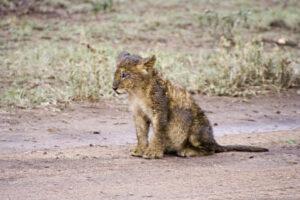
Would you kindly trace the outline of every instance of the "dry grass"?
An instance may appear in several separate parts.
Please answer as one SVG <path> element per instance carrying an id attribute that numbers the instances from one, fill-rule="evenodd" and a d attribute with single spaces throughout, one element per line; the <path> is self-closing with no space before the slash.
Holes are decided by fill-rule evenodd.
<path id="1" fill-rule="evenodd" d="M 158 66 L 166 75 L 170 79 L 183 85 L 193 91 L 197 91 L 208 94 L 215 95 L 244 96 L 252 95 L 264 92 L 273 89 L 279 91 L 284 88 L 289 88 L 293 83 L 292 78 L 294 71 L 291 65 L 291 60 L 289 55 L 280 51 L 264 52 L 262 42 L 254 42 L 244 43 L 242 42 L 229 49 L 221 47 L 210 53 L 197 57 L 190 55 L 160 55 L 160 59 Z"/>
<path id="2" fill-rule="evenodd" d="M 92 12 L 96 13 L 104 11 L 113 11 L 113 0 L 28 0 L 24 1 L 16 0 L 0 0 L 0 11 L 5 12 L 15 12 L 19 14 L 40 13 L 52 13 L 67 12 L 68 14 L 77 13 L 85 13 Z"/>
<path id="3" fill-rule="evenodd" d="M 99 47 L 94 53 L 83 44 L 74 45 L 65 47 L 63 45 L 53 44 L 49 42 L 45 42 L 26 50 L 20 49 L 11 53 L 9 58 L 4 59 L 4 64 L 10 72 L 9 76 L 15 77 L 10 87 L 5 91 L 1 99 L 3 104 L 12 105 L 16 105 L 22 107 L 26 107 L 34 105 L 44 105 L 62 103 L 66 103 L 73 100 L 97 100 L 103 97 L 110 97 L 112 94 L 110 83 L 112 78 L 114 62 L 113 58 L 116 51 L 111 49 Z"/>
<path id="4" fill-rule="evenodd" d="M 10 72 L 9 76 L 13 76 L 14 79 L 11 85 L 5 92 L 1 99 L 3 104 L 12 105 L 17 105 L 21 107 L 27 107 L 33 105 L 43 105 L 54 104 L 76 100 L 90 100 L 94 101 L 103 98 L 111 97 L 113 94 L 111 87 L 116 55 L 119 50 L 108 47 L 104 47 L 95 45 L 92 50 L 85 44 L 81 44 L 65 47 L 55 44 L 54 45 L 49 42 L 45 42 L 26 51 L 21 49 L 12 53 L 9 58 L 4 59 L 4 64 Z M 278 90 L 292 86 L 291 77 L 293 73 L 288 56 L 277 52 L 265 53 L 261 43 L 251 43 L 238 45 L 230 50 L 223 48 L 218 49 L 214 52 L 203 56 L 197 57 L 187 54 L 175 54 L 163 52 L 158 50 L 154 52 L 158 57 L 157 69 L 158 67 L 166 77 L 186 87 L 190 90 L 211 94 L 220 95 L 242 96 L 255 94 L 272 88 Z"/>
<path id="5" fill-rule="evenodd" d="M 60 14 L 61 10 L 69 12 L 70 17 L 50 17 L 44 18 L 28 15 L 23 15 L 19 17 L 12 15 L 5 16 L 0 22 L 0 49 L 0 105 L 25 107 L 65 104 L 75 100 L 87 100 L 94 101 L 106 98 L 110 98 L 114 95 L 111 89 L 111 85 L 116 55 L 120 50 L 126 50 L 145 55 L 156 54 L 158 58 L 157 66 L 166 77 L 186 87 L 192 91 L 215 95 L 246 96 L 265 92 L 269 90 L 277 91 L 297 85 L 296 79 L 292 79 L 294 72 L 292 64 L 299 63 L 299 49 L 264 44 L 259 41 L 261 37 L 269 36 L 273 38 L 286 36 L 296 41 L 300 39 L 297 34 L 300 17 L 299 13 L 295 9 L 295 2 L 291 0 L 289 5 L 283 9 L 281 4 L 265 12 L 259 5 L 241 1 L 230 1 L 216 6 L 208 2 L 191 1 L 190 5 L 177 1 L 164 2 L 159 0 L 153 2 L 141 1 L 133 3 L 120 1 L 78 1 L 76 5 L 67 0 L 53 1 L 41 1 L 36 8 L 44 8 Z M 269 26 L 275 20 L 283 22 L 283 27 Z M 80 14 L 76 11 L 75 6 L 81 6 Z M 163 9 L 168 9 L 169 13 L 161 14 Z M 239 11 L 231 12 L 238 4 Z M 134 8 L 134 13 L 127 9 Z M 147 13 L 142 11 L 147 8 Z M 85 10 L 87 4 L 89 8 Z"/>

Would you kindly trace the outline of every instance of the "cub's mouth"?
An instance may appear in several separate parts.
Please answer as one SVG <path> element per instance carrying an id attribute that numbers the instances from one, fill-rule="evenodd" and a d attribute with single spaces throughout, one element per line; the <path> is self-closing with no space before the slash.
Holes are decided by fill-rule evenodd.
<path id="1" fill-rule="evenodd" d="M 126 93 L 126 91 L 122 89 L 117 88 L 113 88 L 114 92 L 118 95 L 121 95 Z"/>
<path id="2" fill-rule="evenodd" d="M 116 94 L 120 95 L 122 93 L 120 93 L 116 90 L 114 90 Z"/>

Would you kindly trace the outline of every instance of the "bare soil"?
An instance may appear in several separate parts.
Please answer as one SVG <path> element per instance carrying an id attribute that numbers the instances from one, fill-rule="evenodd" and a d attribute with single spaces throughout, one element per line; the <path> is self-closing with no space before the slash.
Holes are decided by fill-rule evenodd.
<path id="1" fill-rule="evenodd" d="M 187 199 L 191 200 L 224 199 L 291 199 L 300 200 L 300 96 L 295 89 L 278 94 L 271 94 L 249 99 L 222 97 L 195 96 L 198 103 L 205 110 L 213 125 L 216 138 L 220 144 L 239 144 L 263 146 L 269 148 L 269 152 L 253 153 L 228 152 L 205 157 L 185 158 L 168 155 L 159 160 L 147 160 L 130 156 L 129 151 L 136 141 L 133 122 L 126 103 L 115 102 L 81 103 L 73 104 L 62 110 L 52 107 L 29 110 L 18 109 L 0 110 L 0 200 L 53 200 L 138 199 Z M 2 21 L 0 33 L 0 54 L 25 46 L 30 48 L 32 44 L 48 41 L 66 45 L 80 42 L 77 29 L 90 32 L 89 43 L 94 44 L 107 45 L 117 48 L 122 47 L 137 52 L 155 49 L 168 52 L 185 53 L 195 55 L 211 51 L 217 44 L 214 38 L 208 37 L 195 18 L 199 13 L 211 10 L 235 12 L 240 10 L 240 2 L 234 3 L 218 1 L 203 2 L 197 1 L 163 1 L 159 2 L 145 1 L 126 1 L 118 6 L 116 11 L 92 15 L 80 14 L 69 14 L 60 9 L 55 9 L 56 12 L 28 12 L 25 16 L 23 10 L 7 12 L 0 10 L 0 14 Z M 269 25 L 262 30 L 242 31 L 241 33 L 251 40 L 256 37 L 269 38 L 276 41 L 281 37 L 299 43 L 299 32 L 290 28 Z M 6 67 L 0 69 L 0 94 L 10 87 L 15 78 Z M 252 1 L 259 8 L 270 9 L 281 1 Z M 299 56 L 299 49 L 292 47 L 280 47 L 291 53 Z M 279 48 L 272 42 L 266 45 L 266 49 Z M 94 30 L 97 26 L 104 28 Z M 160 14 L 167 12 L 166 17 Z M 32 30 L 27 33 L 26 27 Z"/>
<path id="2" fill-rule="evenodd" d="M 214 125 L 215 135 L 220 144 L 242 144 L 262 146 L 269 148 L 270 152 L 260 153 L 246 153 L 232 152 L 216 154 L 211 156 L 192 158 L 180 158 L 169 154 L 160 160 L 147 160 L 129 156 L 129 150 L 135 142 L 134 127 L 126 104 L 115 104 L 106 102 L 91 104 L 75 104 L 62 111 L 51 108 L 44 109 L 0 111 L 0 199 L 92 199 L 223 199 L 300 199 L 300 96 L 293 90 L 286 92 L 248 99 L 220 97 L 195 96 L 196 100 L 206 112 Z"/>

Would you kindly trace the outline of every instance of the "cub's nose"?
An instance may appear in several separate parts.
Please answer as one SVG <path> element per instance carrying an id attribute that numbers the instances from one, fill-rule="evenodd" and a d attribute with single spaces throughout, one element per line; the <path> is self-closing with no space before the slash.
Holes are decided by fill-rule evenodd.
<path id="1" fill-rule="evenodd" d="M 119 81 L 114 81 L 112 85 L 112 89 L 116 92 L 117 92 L 119 84 Z"/>
<path id="2" fill-rule="evenodd" d="M 118 88 L 117 86 L 113 86 L 112 88 L 115 92 Z"/>

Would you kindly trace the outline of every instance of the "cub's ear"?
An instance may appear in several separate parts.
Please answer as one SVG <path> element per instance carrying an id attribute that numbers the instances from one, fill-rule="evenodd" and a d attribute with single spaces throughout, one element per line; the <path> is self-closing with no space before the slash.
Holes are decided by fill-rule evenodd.
<path id="1" fill-rule="evenodd" d="M 143 59 L 143 65 L 148 69 L 153 68 L 154 65 L 156 61 L 156 56 L 154 55 L 150 57 L 148 57 Z"/>
<path id="2" fill-rule="evenodd" d="M 121 59 L 130 55 L 131 54 L 125 51 L 123 51 L 119 53 L 116 60 L 117 62 L 121 60 Z"/>

